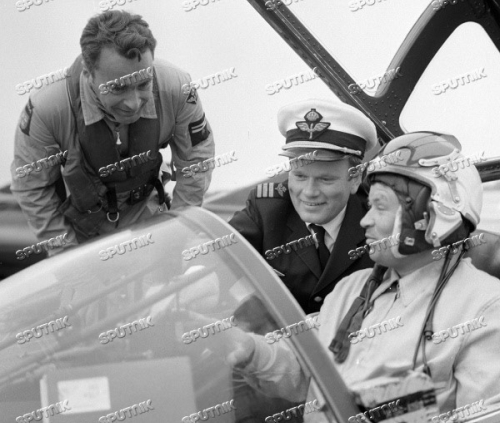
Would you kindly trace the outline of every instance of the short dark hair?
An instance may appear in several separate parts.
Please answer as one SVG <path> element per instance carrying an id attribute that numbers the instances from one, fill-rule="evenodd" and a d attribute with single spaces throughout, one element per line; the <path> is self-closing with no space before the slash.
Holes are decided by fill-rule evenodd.
<path id="1" fill-rule="evenodd" d="M 114 10 L 116 11 L 108 11 L 93 17 L 89 20 L 82 33 L 80 41 L 84 63 L 91 74 L 94 75 L 94 71 L 97 67 L 96 64 L 100 57 L 101 50 L 105 47 L 115 48 L 116 52 L 126 58 L 133 59 L 137 57 L 140 63 L 142 53 L 149 49 L 154 57 L 154 52 L 157 42 L 152 33 L 147 22 L 144 21 L 140 15 L 133 15 L 124 11 Z"/>

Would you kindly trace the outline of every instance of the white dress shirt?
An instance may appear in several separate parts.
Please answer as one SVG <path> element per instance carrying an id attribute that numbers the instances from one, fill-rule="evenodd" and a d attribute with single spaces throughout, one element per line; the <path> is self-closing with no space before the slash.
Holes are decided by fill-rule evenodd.
<path id="1" fill-rule="evenodd" d="M 335 218 L 330 221 L 326 223 L 321 225 L 316 225 L 324 227 L 325 231 L 325 244 L 331 254 L 342 223 L 346 212 L 347 204 Z M 305 222 L 308 229 L 313 236 L 314 232 L 310 227 L 311 222 Z M 318 248 L 318 245 L 316 241 L 316 248 Z"/>

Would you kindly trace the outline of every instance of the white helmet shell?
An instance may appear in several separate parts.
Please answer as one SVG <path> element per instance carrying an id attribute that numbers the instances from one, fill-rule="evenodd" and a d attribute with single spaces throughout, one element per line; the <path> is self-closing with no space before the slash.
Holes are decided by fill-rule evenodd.
<path id="1" fill-rule="evenodd" d="M 482 205 L 482 186 L 480 177 L 473 160 L 465 157 L 461 152 L 461 146 L 457 139 L 451 135 L 428 132 L 418 132 L 406 134 L 396 138 L 387 144 L 367 169 L 368 176 L 379 174 L 397 174 L 418 182 L 430 188 L 431 193 L 427 208 L 428 218 L 415 222 L 415 230 L 425 230 L 425 241 L 435 247 L 441 246 L 444 240 L 461 227 L 464 218 L 470 222 L 475 230 L 479 222 Z"/>

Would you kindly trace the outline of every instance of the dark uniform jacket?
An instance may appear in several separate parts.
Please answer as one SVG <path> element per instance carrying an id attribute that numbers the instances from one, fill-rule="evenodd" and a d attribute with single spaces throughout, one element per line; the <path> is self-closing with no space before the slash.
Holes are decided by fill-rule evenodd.
<path id="1" fill-rule="evenodd" d="M 371 268 L 374 264 L 366 254 L 352 261 L 347 252 L 365 244 L 364 232 L 359 223 L 367 210 L 364 200 L 360 195 L 351 195 L 348 202 L 345 216 L 328 262 L 322 274 L 317 250 L 314 245 L 293 250 L 288 254 L 282 254 L 268 261 L 269 265 L 286 276 L 280 277 L 307 314 L 319 311 L 326 295 L 332 291 L 338 281 L 356 271 L 365 268 Z M 250 192 L 245 209 L 236 213 L 229 222 L 237 230 L 265 257 L 265 252 L 299 239 L 312 235 L 296 211 L 290 199 L 287 182 L 281 183 L 267 183 L 259 185 Z"/>

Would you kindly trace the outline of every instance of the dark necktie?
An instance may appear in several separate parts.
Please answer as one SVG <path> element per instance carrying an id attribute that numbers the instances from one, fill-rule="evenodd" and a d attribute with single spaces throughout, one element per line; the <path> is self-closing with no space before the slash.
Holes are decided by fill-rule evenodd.
<path id="1" fill-rule="evenodd" d="M 313 224 L 309 224 L 310 228 L 317 234 L 316 238 L 318 242 L 318 255 L 321 265 L 321 269 L 324 270 L 330 256 L 330 253 L 325 243 L 325 231 L 324 227 Z"/>
<path id="2" fill-rule="evenodd" d="M 381 283 L 384 275 L 387 268 L 383 266 L 376 264 L 371 273 L 359 296 L 354 301 L 341 323 L 334 338 L 328 348 L 334 353 L 335 361 L 340 363 L 344 362 L 348 355 L 351 343 L 348 337 L 351 333 L 358 331 L 361 327 L 363 320 L 372 309 L 374 301 L 370 301 L 371 296 Z M 393 290 L 398 285 L 396 280 L 385 292 Z"/>

